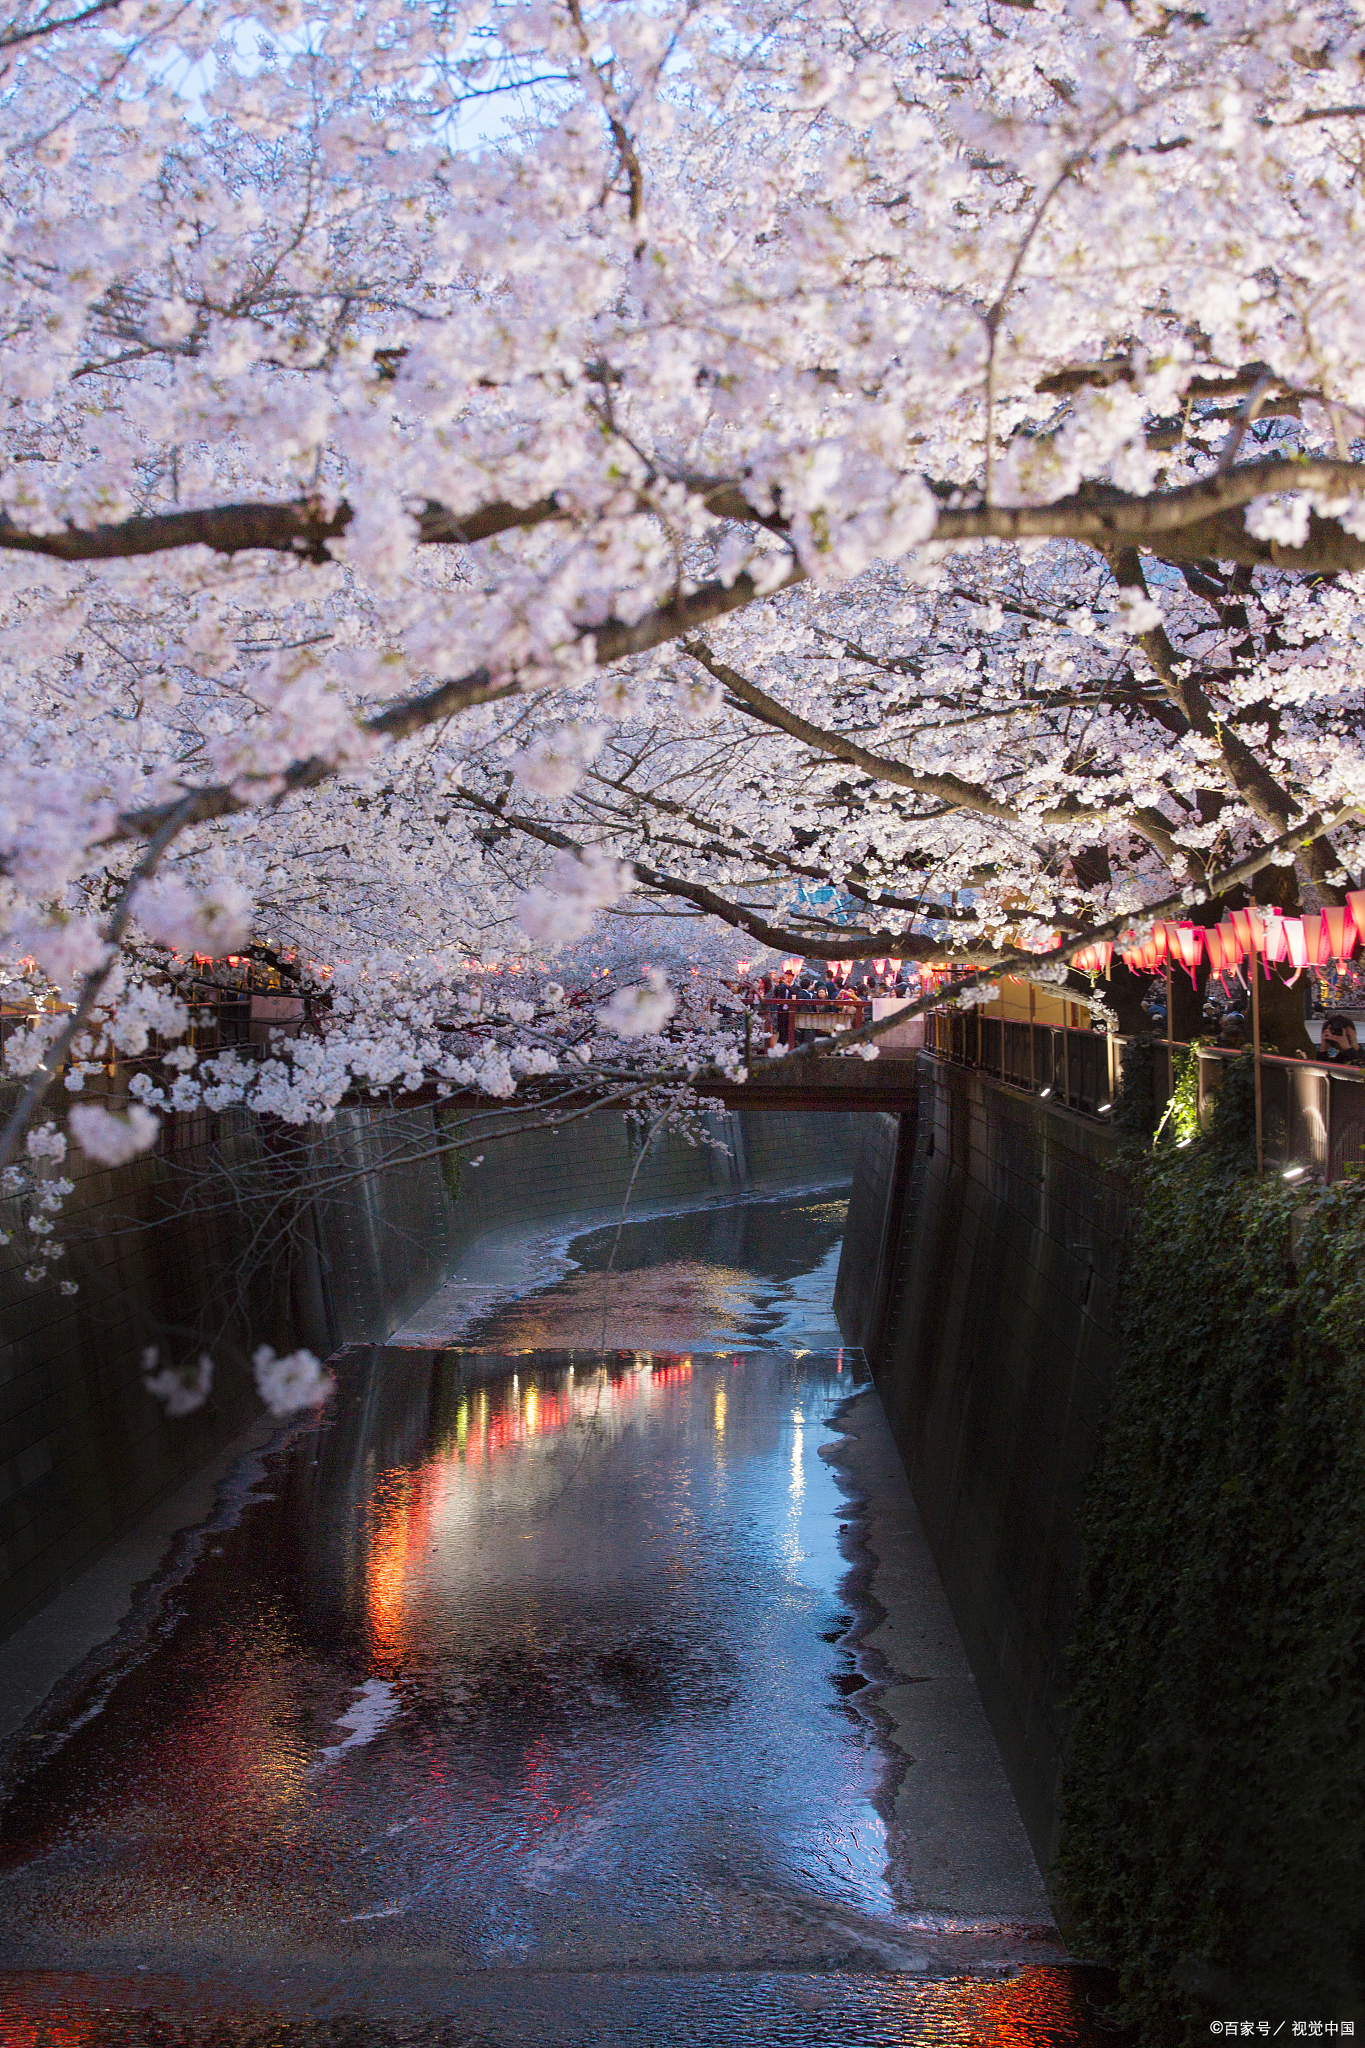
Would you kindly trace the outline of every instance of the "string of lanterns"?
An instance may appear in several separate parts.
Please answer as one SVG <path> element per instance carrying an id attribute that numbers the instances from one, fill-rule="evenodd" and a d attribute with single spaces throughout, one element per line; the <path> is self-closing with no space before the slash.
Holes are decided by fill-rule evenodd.
<path id="1" fill-rule="evenodd" d="M 1150 973 L 1166 963 L 1184 968 L 1193 980 L 1202 958 L 1214 975 L 1221 975 L 1249 958 L 1260 957 L 1268 978 L 1271 967 L 1286 963 L 1294 968 L 1290 986 L 1305 967 L 1317 967 L 1349 959 L 1365 927 L 1365 891 L 1350 892 L 1346 904 L 1299 916 L 1286 916 L 1274 907 L 1253 906 L 1232 912 L 1213 928 L 1186 922 L 1158 922 L 1142 944 L 1120 949 L 1123 962 L 1133 973 Z M 1086 970 L 1108 972 L 1114 948 L 1108 941 L 1084 949 L 1074 957 L 1074 964 Z"/>
<path id="2" fill-rule="evenodd" d="M 1215 927 L 1204 927 L 1189 921 L 1157 922 L 1141 945 L 1125 946 L 1106 939 L 1084 946 L 1072 956 L 1071 964 L 1081 972 L 1109 975 L 1115 950 L 1131 973 L 1152 973 L 1167 963 L 1184 968 L 1193 980 L 1202 961 L 1214 975 L 1222 975 L 1253 955 L 1261 959 L 1268 978 L 1271 967 L 1287 963 L 1294 969 L 1290 985 L 1304 969 L 1349 960 L 1365 931 L 1365 890 L 1349 892 L 1345 906 L 1329 906 L 1321 912 L 1289 917 L 1274 907 L 1253 906 L 1231 912 Z M 956 978 L 961 968 L 920 966 L 920 985 L 931 990 Z M 887 956 L 870 962 L 878 978 L 898 975 L 904 961 Z M 856 961 L 828 960 L 827 971 L 840 985 L 848 981 Z M 797 970 L 804 964 L 799 960 L 783 960 L 784 969 Z M 745 974 L 751 962 L 737 962 L 737 972 Z"/>

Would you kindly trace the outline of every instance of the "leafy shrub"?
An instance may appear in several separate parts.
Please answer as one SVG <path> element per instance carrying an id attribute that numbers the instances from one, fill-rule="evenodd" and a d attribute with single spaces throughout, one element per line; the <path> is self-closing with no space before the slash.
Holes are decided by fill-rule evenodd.
<path id="1" fill-rule="evenodd" d="M 1157 1121 L 1155 1102 L 1154 1047 L 1150 1036 L 1144 1034 L 1128 1041 L 1122 1052 L 1121 1093 L 1114 1117 L 1113 1128 L 1133 1137 L 1150 1136 L 1155 1129 Z"/>
<path id="2" fill-rule="evenodd" d="M 1361 2016 L 1365 1989 L 1365 1183 L 1306 1192 L 1255 1174 L 1251 1060 L 1228 1070 L 1207 1137 L 1185 1150 L 1145 1151 L 1130 1164 L 1134 1222 L 1120 1297 L 1121 1362 L 1087 1510 L 1073 1693 L 1073 1736 L 1057 1875 L 1076 1938 L 1118 1970 L 1127 2012 L 1151 2043 L 1208 2040 L 1211 2017 L 1336 2018 Z"/>

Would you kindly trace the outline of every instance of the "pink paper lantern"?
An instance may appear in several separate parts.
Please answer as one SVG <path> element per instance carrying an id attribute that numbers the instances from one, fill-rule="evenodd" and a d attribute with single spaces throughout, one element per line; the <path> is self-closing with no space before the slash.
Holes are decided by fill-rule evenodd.
<path id="1" fill-rule="evenodd" d="M 1251 912 L 1253 931 L 1259 926 L 1259 939 L 1258 948 L 1266 965 L 1267 975 L 1270 965 L 1283 961 L 1289 954 L 1289 941 L 1286 921 L 1277 909 L 1271 908 L 1262 913 Z"/>
<path id="2" fill-rule="evenodd" d="M 1289 959 L 1295 970 L 1294 980 L 1307 962 L 1307 945 L 1303 917 L 1289 917 L 1280 920 L 1284 935 Z M 1281 954 L 1271 955 L 1267 947 L 1267 961 L 1280 958 Z"/>
<path id="3" fill-rule="evenodd" d="M 1221 974 L 1229 963 L 1225 956 L 1223 932 L 1220 927 L 1206 929 L 1204 933 L 1204 946 L 1207 961 L 1211 975 Z"/>
<path id="4" fill-rule="evenodd" d="M 1359 928 L 1349 907 L 1329 906 L 1322 911 L 1323 924 L 1327 934 L 1329 949 L 1327 959 L 1348 960 L 1357 942 Z"/>
<path id="5" fill-rule="evenodd" d="M 1324 965 L 1332 958 L 1331 935 L 1324 917 L 1319 913 L 1304 916 L 1305 954 L 1306 964 L 1312 967 Z"/>
<path id="6" fill-rule="evenodd" d="M 1172 961 L 1178 960 L 1190 975 L 1193 983 L 1203 948 L 1203 930 L 1191 922 L 1182 922 L 1168 927 Z"/>

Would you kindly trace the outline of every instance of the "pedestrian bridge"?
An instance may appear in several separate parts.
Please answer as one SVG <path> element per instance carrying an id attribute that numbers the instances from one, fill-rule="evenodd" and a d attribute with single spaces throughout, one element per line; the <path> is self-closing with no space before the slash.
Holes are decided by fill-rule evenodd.
<path id="1" fill-rule="evenodd" d="M 914 1107 L 917 1088 L 916 1055 L 897 1058 L 883 1053 L 874 1062 L 843 1056 L 790 1056 L 783 1059 L 755 1061 L 743 1083 L 697 1080 L 698 1091 L 721 1100 L 730 1110 L 903 1111 Z"/>

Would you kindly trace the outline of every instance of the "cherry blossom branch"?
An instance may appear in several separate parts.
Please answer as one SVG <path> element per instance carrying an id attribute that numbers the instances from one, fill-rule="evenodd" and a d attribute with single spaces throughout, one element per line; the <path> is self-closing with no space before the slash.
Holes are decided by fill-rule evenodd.
<path id="1" fill-rule="evenodd" d="M 91 4 L 71 14 L 43 21 L 25 28 L 14 28 L 0 31 L 0 49 L 9 49 L 52 36 L 67 28 L 80 28 L 121 6 L 124 0 L 91 0 Z"/>
<path id="2" fill-rule="evenodd" d="M 869 751 L 843 735 L 817 726 L 788 709 L 727 664 L 716 659 L 704 641 L 683 641 L 683 651 L 765 722 L 816 751 L 856 767 L 874 778 L 944 803 L 1018 826 L 1022 822 L 1016 810 L 987 791 L 951 775 L 924 775 L 895 760 Z M 1073 814 L 1067 809 L 1045 813 L 1038 822 L 1059 822 Z"/>
<path id="3" fill-rule="evenodd" d="M 1074 799 L 1038 813 L 1035 819 L 1026 821 L 1016 809 L 981 788 L 950 775 L 925 776 L 890 758 L 868 751 L 843 735 L 816 726 L 792 712 L 727 665 L 715 661 L 703 642 L 684 642 L 684 649 L 758 718 L 820 752 L 859 768 L 876 780 L 906 788 L 959 810 L 993 819 L 1022 831 L 1031 823 L 1041 826 L 1074 824 L 1078 818 L 1098 816 L 1094 810 Z M 1173 840 L 1168 822 L 1152 807 L 1142 807 L 1125 816 L 1123 823 L 1149 842 L 1174 873 L 1189 857 Z M 1283 826 L 1283 815 L 1274 821 Z"/>
<path id="4" fill-rule="evenodd" d="M 805 957 L 837 960 L 853 951 L 861 955 L 895 951 L 899 957 L 931 962 L 976 957 L 971 947 L 949 951 L 942 943 L 914 934 L 843 927 L 832 938 L 776 924 L 758 911 L 732 901 L 706 885 L 666 873 L 636 858 L 625 863 L 644 887 L 687 902 L 776 951 L 799 952 Z M 518 813 L 463 787 L 457 793 L 459 799 L 545 845 L 583 857 L 587 849 L 581 841 L 536 819 Z"/>
<path id="5" fill-rule="evenodd" d="M 355 508 L 344 500 L 328 511 L 317 497 L 280 502 L 248 501 L 167 513 L 137 515 L 121 521 L 84 528 L 69 525 L 60 532 L 34 532 L 19 526 L 6 514 L 0 514 L 0 550 L 30 553 L 71 563 L 134 559 L 200 546 L 224 555 L 253 551 L 286 553 L 316 564 L 331 561 L 328 543 L 343 538 L 355 517 Z M 471 545 L 507 533 L 590 516 L 567 495 L 552 494 L 523 505 L 496 499 L 462 513 L 430 501 L 411 515 L 419 544 Z M 736 479 L 668 476 L 666 482 L 680 483 L 715 517 L 786 531 L 784 523 L 750 505 Z M 652 510 L 647 493 L 641 491 L 634 509 Z"/>
<path id="6" fill-rule="evenodd" d="M 731 613 L 803 580 L 805 571 L 793 559 L 778 577 L 759 581 L 745 572 L 726 584 L 716 579 L 659 607 L 633 623 L 612 619 L 593 629 L 584 629 L 573 644 L 591 667 L 606 667 L 675 639 L 711 619 Z M 140 839 L 159 832 L 166 818 L 183 815 L 186 824 L 206 822 L 254 808 L 263 801 L 276 805 L 295 791 L 316 787 L 341 771 L 339 761 L 317 757 L 297 762 L 266 784 L 258 798 L 237 783 L 222 783 L 191 791 L 176 801 L 123 814 L 103 844 Z M 369 737 L 393 743 L 475 707 L 516 695 L 525 686 L 519 677 L 497 676 L 484 666 L 388 708 L 363 722 L 360 730 Z"/>
<path id="7" fill-rule="evenodd" d="M 1291 831 L 1208 879 L 1207 883 L 1125 913 L 1089 930 L 1061 947 L 1042 955 L 1003 948 L 987 961 L 977 963 L 976 972 L 953 985 L 953 996 L 964 993 L 1002 971 L 1071 965 L 1075 955 L 1100 941 L 1119 938 L 1125 929 L 1178 918 L 1180 912 L 1225 895 L 1248 882 L 1267 867 L 1276 865 L 1286 853 L 1299 853 L 1315 839 L 1361 819 L 1365 806 L 1351 805 L 1325 818 L 1314 814 Z M 822 1038 L 788 1055 L 788 1059 L 803 1060 L 874 1039 L 909 1019 L 944 1005 L 941 991 L 901 1006 L 893 1014 L 852 1031 Z"/>
<path id="8" fill-rule="evenodd" d="M 1229 723 L 1215 716 L 1212 704 L 1188 665 L 1182 665 L 1163 623 L 1140 634 L 1139 640 L 1166 692 L 1191 729 L 1217 746 L 1228 781 L 1255 815 L 1281 833 L 1287 830 L 1295 806 L 1291 796 Z M 1137 590 L 1144 598 L 1150 595 L 1137 550 L 1130 547 L 1111 557 L 1110 566 L 1120 588 Z"/>
<path id="9" fill-rule="evenodd" d="M 1262 496 L 1290 490 L 1365 497 L 1365 464 L 1321 457 L 1265 457 L 1175 488 L 1138 496 L 1097 484 L 1046 505 L 960 507 L 943 504 L 932 536 L 934 543 L 955 545 L 979 540 L 1068 539 L 1109 551 L 1124 543 L 1147 547 L 1167 559 L 1227 559 L 1304 570 L 1365 568 L 1365 542 L 1346 533 L 1337 520 L 1314 515 L 1303 547 L 1258 540 L 1230 515 Z M 68 527 L 59 533 L 34 533 L 0 518 L 0 550 L 27 552 L 69 562 L 127 559 L 199 546 L 227 555 L 252 549 L 287 553 L 313 563 L 330 561 L 328 542 L 342 538 L 355 515 L 345 501 L 329 513 L 315 498 L 277 504 L 250 502 L 135 518 L 91 528 Z M 556 494 L 522 506 L 498 499 L 464 513 L 431 503 L 414 515 L 418 539 L 425 544 L 470 544 L 508 532 L 586 516 L 569 498 Z M 740 479 L 668 479 L 681 482 L 712 516 L 785 534 L 790 528 L 780 513 L 763 512 L 748 501 Z M 633 510 L 650 512 L 648 493 L 640 493 Z M 939 485 L 940 497 L 955 495 L 956 487 Z"/>
<path id="10" fill-rule="evenodd" d="M 1336 520 L 1317 519 L 1318 535 L 1300 548 L 1255 540 L 1240 522 L 1225 518 L 1261 496 L 1290 491 L 1310 491 L 1335 496 L 1365 496 L 1365 464 L 1317 457 L 1269 457 L 1204 477 L 1190 484 L 1138 497 L 1106 486 L 1091 486 L 1046 506 L 946 508 L 940 512 L 933 537 L 936 542 L 958 543 L 973 540 L 1072 539 L 1110 553 L 1122 541 L 1145 547 L 1165 559 L 1212 558 L 1274 563 L 1284 568 L 1357 568 L 1365 566 L 1365 542 L 1347 535 Z"/>
<path id="11" fill-rule="evenodd" d="M 187 798 L 173 808 L 152 837 L 143 855 L 123 887 L 101 933 L 101 941 L 108 950 L 106 958 L 85 977 L 77 1001 L 65 1026 L 28 1078 L 0 1133 L 0 1170 L 12 1163 L 25 1133 L 70 1050 L 88 1022 L 118 960 L 118 947 L 130 921 L 134 897 L 140 884 L 152 877 L 171 844 L 194 820 L 194 802 Z"/>

